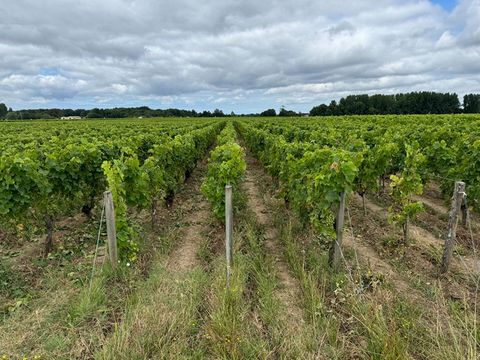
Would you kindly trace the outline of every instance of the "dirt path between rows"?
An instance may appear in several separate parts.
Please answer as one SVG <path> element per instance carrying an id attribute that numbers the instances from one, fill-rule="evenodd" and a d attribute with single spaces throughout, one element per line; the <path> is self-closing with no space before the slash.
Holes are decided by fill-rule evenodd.
<path id="1" fill-rule="evenodd" d="M 373 272 L 377 272 L 386 276 L 395 286 L 398 292 L 406 295 L 411 299 L 426 304 L 427 301 L 419 290 L 413 289 L 407 280 L 391 265 L 386 261 L 382 259 L 378 253 L 370 244 L 363 242 L 361 237 L 359 237 L 357 233 L 352 233 L 354 230 L 347 225 L 344 234 L 343 244 L 347 247 L 349 247 L 355 251 L 355 256 L 358 261 L 366 264 Z M 365 199 L 366 208 L 371 211 L 381 213 L 382 208 L 373 203 L 372 203 Z M 353 199 L 360 207 L 362 199 L 355 194 Z"/>
<path id="2" fill-rule="evenodd" d="M 208 229 L 210 217 L 210 205 L 201 193 L 200 189 L 202 181 L 202 175 L 205 171 L 206 165 L 206 161 L 202 161 L 194 171 L 183 190 L 176 199 L 172 210 L 179 215 L 180 223 L 182 230 L 182 240 L 181 244 L 177 245 L 168 258 L 167 269 L 172 272 L 183 272 L 188 271 L 200 264 L 197 253 L 202 243 L 205 241 L 204 234 Z"/>
<path id="3" fill-rule="evenodd" d="M 202 308 L 201 297 L 205 295 L 206 288 L 202 278 L 196 276 L 203 272 L 202 261 L 198 255 L 200 248 L 206 243 L 208 230 L 211 223 L 210 206 L 199 190 L 206 170 L 206 159 L 201 161 L 177 194 L 170 208 L 160 212 L 157 223 L 162 227 L 161 236 L 167 242 L 159 253 L 154 255 L 154 268 L 148 279 L 135 296 L 138 302 L 127 309 L 125 318 L 115 324 L 115 331 L 95 357 L 101 359 L 132 358 L 181 358 L 180 353 L 191 351 L 190 345 L 196 342 L 197 335 L 193 330 L 193 325 L 199 321 Z"/>
<path id="4" fill-rule="evenodd" d="M 467 298 L 472 307 L 476 301 L 473 294 L 469 294 L 469 290 L 465 283 L 456 281 L 457 277 L 448 277 L 444 279 L 437 279 L 438 267 L 420 254 L 427 253 L 426 249 L 430 246 L 438 247 L 441 240 L 435 238 L 424 229 L 417 227 L 411 229 L 412 237 L 424 239 L 420 246 L 413 246 L 406 248 L 402 262 L 408 264 L 406 269 L 399 269 L 387 259 L 383 259 L 381 254 L 382 248 L 378 249 L 365 240 L 369 239 L 380 241 L 391 231 L 386 222 L 386 210 L 380 206 L 370 201 L 366 200 L 367 216 L 363 215 L 361 198 L 354 194 L 351 199 L 349 211 L 353 214 L 351 218 L 354 224 L 353 229 L 355 236 L 352 236 L 352 231 L 348 224 L 345 230 L 344 245 L 356 251 L 360 263 L 367 263 L 373 271 L 385 275 L 395 288 L 398 293 L 420 309 L 430 320 L 439 321 L 447 327 L 451 320 L 448 310 L 444 303 L 443 296 L 447 299 L 452 299 L 462 301 Z M 443 294 L 442 298 L 432 298 L 425 291 L 432 287 L 441 289 Z M 452 270 L 459 272 L 456 263 Z"/>
<path id="5" fill-rule="evenodd" d="M 407 291 L 412 292 L 411 286 L 406 282 L 390 264 L 380 258 L 375 250 L 371 246 L 362 243 L 352 235 L 350 231 L 346 230 L 343 242 L 344 245 L 353 249 L 368 266 L 373 272 L 377 272 L 387 276 L 395 285 L 395 286 L 399 292 L 404 293 Z M 415 290 L 414 291 L 416 299 L 421 297 L 420 293 Z"/>
<path id="6" fill-rule="evenodd" d="M 438 251 L 442 251 L 444 241 L 436 237 L 428 231 L 418 226 L 411 224 L 410 227 L 410 232 L 413 238 L 417 241 L 417 245 L 426 250 L 432 247 Z M 475 256 L 469 255 L 453 255 L 451 263 L 452 269 L 457 272 L 468 276 L 472 274 L 472 272 L 476 273 L 480 273 L 480 261 Z M 366 197 L 365 200 L 366 207 L 378 217 L 385 220 L 387 217 L 387 210 L 384 208 L 374 203 Z M 354 200 L 360 201 L 358 197 Z"/>
<path id="7" fill-rule="evenodd" d="M 265 245 L 268 253 L 274 257 L 276 273 L 277 273 L 280 285 L 276 292 L 277 297 L 281 302 L 284 309 L 282 320 L 289 324 L 291 329 L 300 329 L 304 323 L 303 314 L 302 310 L 298 303 L 301 298 L 301 290 L 298 281 L 290 272 L 287 264 L 283 258 L 283 253 L 281 245 L 279 243 L 279 234 L 272 221 L 267 209 L 265 197 L 269 196 L 261 192 L 258 182 L 262 181 L 266 181 L 266 175 L 257 160 L 251 156 L 247 155 L 247 165 L 246 178 L 244 184 L 248 197 L 248 206 L 255 214 L 257 221 L 265 230 Z"/>
<path id="8" fill-rule="evenodd" d="M 421 202 L 428 207 L 432 209 L 439 214 L 447 214 L 449 213 L 449 209 L 445 206 L 430 199 L 425 197 L 426 196 L 421 196 L 415 195 L 417 196 L 413 196 L 414 201 L 419 201 Z"/>
<path id="9" fill-rule="evenodd" d="M 352 218 L 357 225 L 361 227 L 360 223 L 367 221 L 373 224 L 363 225 L 359 235 L 356 231 L 353 237 L 351 228 L 346 228 L 344 240 L 344 245 L 355 250 L 360 262 L 366 263 L 374 272 L 378 272 L 387 276 L 387 279 L 391 280 L 398 292 L 415 303 L 427 308 L 434 308 L 440 311 L 437 303 L 429 299 L 419 290 L 414 287 L 409 275 L 402 273 L 386 260 L 383 259 L 376 248 L 363 240 L 365 236 L 369 237 L 373 236 L 374 240 L 379 240 L 389 232 L 382 227 L 386 226 L 387 211 L 380 206 L 366 199 L 366 207 L 369 212 L 366 218 L 363 215 L 361 198 L 356 195 L 352 195 L 353 205 L 352 211 L 357 214 Z M 410 248 L 406 257 L 406 261 L 414 261 L 409 265 L 411 266 L 407 272 L 414 271 L 417 275 L 424 274 L 428 277 L 423 280 L 428 284 L 437 284 L 436 273 L 437 273 L 436 266 L 422 256 L 417 256 L 421 253 L 427 253 L 428 247 L 438 247 L 440 240 L 435 238 L 425 230 L 419 227 L 411 228 L 412 237 L 424 239 L 420 246 Z M 457 298 L 462 298 L 465 291 L 465 286 L 455 282 L 448 281 L 442 282 L 444 290 L 451 296 Z M 451 267 L 459 272 L 456 264 Z M 442 313 L 446 310 L 442 308 Z M 447 316 L 445 312 L 442 316 Z"/>
<path id="10" fill-rule="evenodd" d="M 457 229 L 457 236 L 458 242 L 472 249 L 472 250 L 480 245 L 479 238 L 480 240 L 480 225 L 477 214 L 470 211 L 468 217 L 467 226 L 461 224 L 461 215 L 459 215 L 459 223 Z M 433 210 L 434 215 L 430 217 L 433 218 L 437 217 L 437 222 L 441 217 L 440 223 L 442 223 L 444 230 L 443 232 L 446 232 L 447 224 L 447 219 L 450 210 L 442 202 L 442 201 L 435 198 L 431 198 L 424 194 L 420 196 L 414 196 L 414 200 L 422 202 L 427 208 Z M 419 215 L 421 219 L 423 214 Z"/>

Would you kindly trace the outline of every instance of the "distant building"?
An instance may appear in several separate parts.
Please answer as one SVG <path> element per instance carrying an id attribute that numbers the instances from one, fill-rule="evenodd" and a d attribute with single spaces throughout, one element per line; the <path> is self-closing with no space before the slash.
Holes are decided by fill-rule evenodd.
<path id="1" fill-rule="evenodd" d="M 80 116 L 62 116 L 61 119 L 70 120 L 78 120 L 83 118 Z"/>

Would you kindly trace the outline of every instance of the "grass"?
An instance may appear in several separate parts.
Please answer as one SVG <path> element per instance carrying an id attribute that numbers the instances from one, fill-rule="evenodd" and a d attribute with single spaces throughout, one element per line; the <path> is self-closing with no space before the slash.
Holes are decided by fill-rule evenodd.
<path id="1" fill-rule="evenodd" d="M 255 221 L 255 215 L 248 209 L 241 224 L 241 236 L 243 240 L 243 251 L 248 260 L 251 283 L 251 310 L 259 323 L 268 348 L 267 354 L 274 357 L 287 358 L 301 358 L 305 356 L 307 351 L 305 328 L 297 324 L 303 324 L 302 319 L 289 319 L 293 316 L 302 318 L 302 314 L 297 314 L 291 311 L 297 304 L 289 302 L 293 299 L 281 298 L 280 291 L 280 283 L 274 258 L 266 249 L 264 229 Z"/>
<path id="2" fill-rule="evenodd" d="M 235 247 L 235 258 L 230 288 L 226 290 L 225 264 L 221 257 L 215 256 L 209 251 L 215 247 L 208 243 L 201 249 L 202 259 L 213 260 L 211 288 L 207 297 L 207 307 L 205 311 L 205 324 L 201 333 L 207 357 L 236 359 L 251 358 L 319 358 L 324 352 L 317 342 L 318 334 L 311 325 L 304 322 L 302 314 L 291 313 L 291 308 L 296 306 L 291 300 L 280 297 L 280 285 L 275 261 L 265 246 L 265 229 L 256 222 L 254 213 L 249 209 L 241 209 L 236 220 Z M 292 321 L 291 316 L 301 317 Z"/>
<path id="3" fill-rule="evenodd" d="M 94 357 L 98 359 L 137 359 L 163 357 L 167 354 L 169 358 L 230 358 L 235 359 L 267 357 L 271 350 L 267 339 L 252 317 L 252 309 L 257 308 L 259 299 L 268 299 L 271 287 L 269 280 L 261 284 L 263 291 L 257 298 L 257 283 L 254 271 L 255 264 L 261 263 L 252 259 L 262 254 L 258 243 L 254 244 L 255 232 L 251 224 L 246 224 L 245 219 L 240 216 L 237 226 L 240 230 L 235 234 L 235 260 L 230 281 L 230 288 L 226 288 L 225 263 L 216 236 L 204 236 L 197 255 L 202 265 L 185 272 L 166 269 L 162 264 L 168 257 L 160 257 L 154 260 L 155 264 L 146 283 L 136 294 L 135 301 L 130 303 L 127 307 L 124 321 L 118 326 L 104 347 Z M 255 247 L 258 251 L 249 252 Z M 246 233 L 251 235 L 247 240 Z"/>
<path id="4" fill-rule="evenodd" d="M 441 247 L 420 247 L 415 244 L 404 248 L 404 255 L 386 259 L 400 275 L 412 290 L 400 292 L 397 296 L 397 302 L 410 311 L 395 315 L 397 323 L 404 323 L 405 318 L 409 318 L 408 314 L 415 313 L 419 314 L 412 321 L 411 333 L 416 334 L 413 339 L 403 335 L 408 346 L 408 354 L 416 358 L 455 359 L 462 357 L 472 359 L 477 357 L 478 340 L 474 334 L 478 332 L 476 323 L 477 313 L 476 307 L 478 290 L 476 285 L 478 278 L 473 274 L 468 276 L 452 271 L 445 277 L 437 278 L 437 266 L 442 257 Z M 392 289 L 395 293 L 396 284 L 392 281 Z M 362 219 L 358 220 L 370 222 L 376 219 Z M 460 315 L 456 312 L 461 309 Z M 363 237 L 367 237 L 367 231 Z"/>
<path id="5" fill-rule="evenodd" d="M 74 288 L 82 284 L 89 275 L 94 246 L 93 233 L 97 224 L 89 222 L 78 226 L 73 229 L 65 229 L 64 241 L 47 257 L 41 256 L 42 245 L 39 238 L 29 238 L 23 241 L 19 240 L 17 244 L 13 247 L 13 241 L 0 244 L 0 325 L 25 307 L 31 308 L 40 299 L 44 296 L 48 296 L 46 290 L 51 291 L 56 288 L 56 282 L 64 286 L 66 281 L 70 287 Z"/>
<path id="6" fill-rule="evenodd" d="M 282 212 L 277 212 L 276 224 L 281 228 L 281 240 L 284 247 L 285 257 L 293 273 L 299 281 L 302 292 L 302 305 L 306 320 L 310 325 L 311 341 L 309 345 L 310 351 L 314 353 L 321 349 L 326 358 L 339 359 L 344 357 L 344 343 L 341 337 L 338 320 L 328 308 L 327 299 L 327 290 L 334 283 L 343 279 L 342 275 L 336 274 L 331 277 L 332 272 L 328 269 L 328 255 L 312 243 L 307 246 L 300 241 L 296 241 L 294 233 L 302 233 L 302 226 L 297 223 L 295 224 L 282 216 Z"/>
<path id="7" fill-rule="evenodd" d="M 0 262 L 0 298 L 2 304 L 0 307 L 0 315 L 6 316 L 15 310 L 19 305 L 19 301 L 21 302 L 27 294 L 28 288 L 26 283 L 19 273 L 14 270 L 10 262 L 6 261 L 4 262 Z"/>
<path id="8" fill-rule="evenodd" d="M 110 337 L 104 347 L 95 355 L 95 359 L 139 359 L 154 358 L 168 354 L 168 358 L 175 359 L 194 358 L 197 351 L 192 345 L 198 331 L 198 319 L 206 285 L 208 281 L 208 275 L 199 267 L 185 273 L 170 273 L 159 262 L 152 270 L 149 278 L 127 307 L 124 321 L 116 327 L 112 337 Z"/>
<path id="9" fill-rule="evenodd" d="M 209 355 L 213 358 L 241 359 L 250 358 L 265 358 L 268 353 L 268 344 L 262 336 L 261 329 L 255 327 L 251 317 L 251 299 L 248 295 L 249 277 L 249 260 L 241 254 L 237 254 L 232 269 L 229 288 L 226 287 L 225 261 L 218 261 L 214 274 L 214 278 L 208 298 L 207 312 L 208 320 L 203 330 L 204 345 Z"/>
<path id="10" fill-rule="evenodd" d="M 299 356 L 296 341 L 287 335 L 290 334 L 288 325 L 283 317 L 287 310 L 283 306 L 278 297 L 277 290 L 280 285 L 278 279 L 273 258 L 267 254 L 264 245 L 265 237 L 259 226 L 254 220 L 254 214 L 249 213 L 247 217 L 248 221 L 244 224 L 243 235 L 245 242 L 246 251 L 250 259 L 251 275 L 254 282 L 255 291 L 252 295 L 253 299 L 254 309 L 260 320 L 264 331 L 264 335 L 269 344 L 270 353 L 274 354 L 278 356 L 282 353 L 284 357 L 291 358 L 295 358 L 298 354 Z"/>
<path id="11" fill-rule="evenodd" d="M 226 288 L 222 225 L 204 220 L 210 231 L 202 232 L 197 254 L 198 266 L 182 270 L 168 266 L 169 257 L 182 235 L 179 218 L 165 225 L 160 235 L 150 240 L 144 249 L 147 253 L 136 269 L 105 267 L 97 273 L 90 285 L 86 276 L 74 281 L 66 274 L 56 277 L 62 270 L 47 272 L 39 296 L 21 305 L 0 323 L 0 360 L 4 354 L 11 358 L 32 357 L 63 359 L 85 358 L 106 359 L 146 359 L 150 358 L 199 359 L 203 358 L 230 359 L 282 358 L 287 359 L 477 359 L 480 336 L 477 325 L 477 298 L 450 298 L 440 281 L 432 282 L 424 272 L 415 270 L 401 257 L 389 260 L 409 288 L 401 292 L 394 280 L 361 264 L 356 264 L 357 253 L 346 249 L 346 269 L 333 273 L 328 263 L 328 254 L 321 241 L 307 228 L 303 228 L 283 206 L 268 203 L 272 224 L 261 226 L 255 219 L 255 214 L 243 205 L 237 209 L 235 224 L 235 254 L 230 287 Z M 284 296 L 278 260 L 266 244 L 269 227 L 276 229 L 279 235 L 274 241 L 298 286 L 299 296 L 293 299 Z M 7 261 L 0 264 L 0 289 L 11 298 L 22 298 L 25 285 Z M 61 264 L 68 259 L 74 259 L 69 249 L 60 249 L 60 253 L 44 261 L 57 261 Z M 429 256 L 433 260 L 439 255 L 432 252 Z"/>
<path id="12" fill-rule="evenodd" d="M 266 284 L 262 284 L 263 292 L 258 296 L 259 283 L 256 272 L 256 267 L 263 255 L 262 249 L 257 240 L 254 224 L 251 217 L 245 216 L 246 207 L 238 208 L 234 238 L 234 258 L 229 285 L 227 289 L 226 266 L 223 254 L 213 254 L 214 244 L 208 242 L 201 250 L 202 257 L 208 261 L 211 261 L 212 277 L 210 288 L 206 297 L 206 306 L 203 326 L 201 331 L 202 337 L 201 345 L 205 350 L 207 357 L 214 358 L 243 359 L 248 358 L 266 358 L 272 351 L 268 339 L 265 335 L 262 323 L 255 320 L 256 309 L 259 302 L 268 297 L 270 293 Z M 264 275 L 269 278 L 266 272 Z"/>
<path id="13" fill-rule="evenodd" d="M 26 302 L 8 314 L 0 325 L 0 356 L 4 354 L 13 358 L 39 356 L 58 359 L 91 358 L 95 349 L 102 345 L 112 330 L 112 325 L 123 317 L 123 308 L 136 288 L 142 283 L 145 273 L 151 265 L 150 251 L 157 246 L 157 242 L 147 233 L 142 239 L 143 252 L 134 268 L 119 267 L 114 270 L 108 264 L 98 269 L 90 284 L 92 256 L 82 242 L 71 249 L 62 245 L 46 259 L 41 259 L 33 262 L 42 269 L 39 279 L 40 283 L 27 291 L 32 295 L 26 298 Z M 175 234 L 169 234 L 169 241 L 164 241 L 165 236 L 160 236 L 158 242 L 160 252 L 170 249 L 169 242 L 175 240 Z"/>
<path id="14" fill-rule="evenodd" d="M 395 311 L 400 304 L 405 305 L 391 290 L 381 274 L 372 274 L 370 270 L 362 268 L 345 272 L 333 273 L 328 264 L 328 254 L 312 241 L 298 241 L 301 236 L 301 229 L 295 226 L 293 221 L 279 218 L 279 223 L 287 224 L 284 229 L 282 238 L 285 245 L 286 255 L 290 265 L 301 283 L 304 297 L 304 308 L 310 322 L 314 325 L 319 337 L 323 336 L 324 348 L 330 350 L 329 358 L 350 358 L 357 357 L 373 359 L 407 359 L 411 358 L 409 345 L 411 340 L 408 331 L 403 331 L 408 324 L 412 324 L 413 320 L 407 320 L 403 313 Z M 298 254 L 306 253 L 303 257 Z"/>

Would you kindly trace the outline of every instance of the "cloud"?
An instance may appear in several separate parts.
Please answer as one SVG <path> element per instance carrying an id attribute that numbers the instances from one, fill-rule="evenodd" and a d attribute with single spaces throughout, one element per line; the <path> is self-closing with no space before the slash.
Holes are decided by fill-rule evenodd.
<path id="1" fill-rule="evenodd" d="M 154 107 L 171 106 L 205 109 L 223 106 L 225 111 L 251 112 L 281 104 L 306 111 L 313 105 L 351 93 L 423 90 L 454 91 L 459 93 L 478 92 L 480 79 L 480 0 L 461 0 L 451 13 L 426 0 L 326 1 L 299 0 L 295 2 L 280 0 L 253 1 L 219 0 L 196 1 L 112 0 L 97 1 L 49 0 L 18 0 L 7 6 L 0 28 L 0 100 L 14 107 L 35 107 L 35 102 L 69 107 L 149 105 Z"/>
<path id="2" fill-rule="evenodd" d="M 22 75 L 12 75 L 5 78 L 0 81 L 0 87 L 4 90 L 9 91 L 22 99 L 25 98 L 34 98 L 36 102 L 40 99 L 47 101 L 52 98 L 61 99 L 71 98 L 88 89 L 87 82 L 81 79 L 73 80 L 60 75 L 38 75 L 34 76 Z"/>

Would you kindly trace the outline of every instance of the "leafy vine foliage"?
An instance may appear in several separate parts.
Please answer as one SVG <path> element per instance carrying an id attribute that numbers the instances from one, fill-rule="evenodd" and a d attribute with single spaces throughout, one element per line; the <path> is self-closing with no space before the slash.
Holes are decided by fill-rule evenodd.
<path id="1" fill-rule="evenodd" d="M 103 162 L 102 166 L 114 201 L 117 233 L 117 241 L 121 260 L 131 262 L 135 261 L 139 250 L 139 245 L 135 239 L 137 235 L 128 220 L 127 211 L 128 207 L 151 208 L 152 223 L 154 225 L 158 202 L 164 200 L 168 194 L 175 193 L 180 184 L 184 182 L 186 173 L 192 170 L 196 162 L 206 151 L 222 124 L 216 124 L 182 135 L 178 135 L 172 139 L 156 145 L 148 151 L 149 155 L 142 163 L 135 152 L 129 148 L 123 148 L 121 158 Z"/>
<path id="2" fill-rule="evenodd" d="M 390 176 L 391 181 L 390 186 L 390 193 L 394 200 L 394 204 L 389 207 L 389 220 L 399 224 L 403 227 L 404 233 L 404 242 L 408 242 L 408 229 L 409 221 L 415 219 L 416 215 L 424 209 L 422 202 L 413 200 L 411 196 L 423 194 L 423 187 L 422 178 L 417 171 L 422 168 L 426 161 L 426 157 L 420 152 L 418 142 L 411 145 L 405 144 L 406 154 L 405 163 L 400 176 L 394 174 Z"/>
<path id="3" fill-rule="evenodd" d="M 339 202 L 339 193 L 344 192 L 351 192 L 363 158 L 363 153 L 340 149 L 321 147 L 312 143 L 288 142 L 282 137 L 251 125 L 245 121 L 237 123 L 241 133 L 247 143 L 252 150 L 261 160 L 273 176 L 279 179 L 283 195 L 288 202 L 304 222 L 310 222 L 319 233 L 329 237 L 334 236 L 334 215 L 332 210 Z"/>
<path id="4" fill-rule="evenodd" d="M 217 146 L 210 154 L 210 158 L 208 166 L 207 175 L 201 187 L 202 192 L 212 205 L 212 209 L 215 215 L 218 219 L 223 220 L 225 216 L 225 185 L 232 185 L 235 190 L 243 179 L 246 168 L 245 153 L 242 147 L 236 143 L 236 133 L 232 123 L 228 122 L 226 126 L 222 131 L 217 138 Z M 237 197 L 236 201 L 240 200 Z"/>
<path id="5" fill-rule="evenodd" d="M 0 227 L 15 229 L 19 223 L 43 221 L 46 231 L 45 254 L 52 250 L 55 220 L 60 216 L 81 210 L 89 214 L 108 186 L 114 196 L 120 247 L 123 260 L 134 261 L 138 249 L 133 230 L 127 219 L 128 207 L 156 208 L 158 202 L 165 198 L 165 194 L 173 194 L 188 172 L 192 170 L 198 158 L 204 154 L 225 123 L 214 120 L 151 120 L 139 122 L 131 119 L 118 121 L 48 122 L 30 124 L 10 123 L 5 129 L 10 130 L 0 134 L 2 149 L 0 156 Z"/>
<path id="6" fill-rule="evenodd" d="M 127 190 L 129 181 L 128 174 L 135 170 L 135 164 L 137 171 L 139 167 L 138 159 L 134 158 L 129 158 L 127 162 L 122 158 L 104 162 L 102 166 L 108 183 L 108 187 L 112 193 L 113 200 L 115 207 L 115 223 L 117 235 L 117 244 L 120 255 L 122 259 L 132 262 L 136 260 L 136 256 L 139 249 L 138 244 L 134 239 L 134 231 L 128 221 L 127 214 Z M 128 195 L 132 194 L 129 190 Z"/>
<path id="7" fill-rule="evenodd" d="M 470 206 L 480 209 L 480 180 L 480 169 L 474 157 L 479 155 L 480 144 L 478 140 L 479 120 L 473 117 L 464 115 L 458 116 L 404 116 L 316 118 L 267 121 L 260 119 L 238 121 L 238 127 L 245 141 L 277 182 L 287 205 L 292 207 L 304 222 L 309 222 L 319 233 L 329 237 L 334 236 L 334 213 L 340 192 L 356 192 L 363 197 L 365 214 L 365 194 L 382 193 L 388 184 L 391 205 L 389 211 L 389 219 L 403 227 L 405 241 L 408 240 L 408 225 L 423 209 L 422 204 L 414 200 L 414 196 L 422 194 L 424 184 L 432 178 L 439 182 L 447 197 L 453 188 L 453 180 L 467 179 L 467 190 L 471 196 Z"/>
<path id="8" fill-rule="evenodd" d="M 201 189 L 212 203 L 217 217 L 223 218 L 224 184 L 238 185 L 245 170 L 244 151 L 236 142 L 235 127 L 278 184 L 285 201 L 301 218 L 327 237 L 333 236 L 334 212 L 341 192 L 356 192 L 362 196 L 375 193 L 388 186 L 392 204 L 389 218 L 404 227 L 408 235 L 408 224 L 422 208 L 412 197 L 422 192 L 422 185 L 432 178 L 439 184 L 446 198 L 452 194 L 454 180 L 465 180 L 469 206 L 480 211 L 480 118 L 476 115 L 458 115 L 358 116 L 307 118 L 294 117 L 269 119 L 261 118 L 237 119 L 225 126 L 225 120 L 200 119 L 104 120 L 69 122 L 13 122 L 0 124 L 0 228 L 13 231 L 21 225 L 32 223 L 43 226 L 46 231 L 45 253 L 51 251 L 56 219 L 82 210 L 89 215 L 108 186 L 114 195 L 122 252 L 128 262 L 135 257 L 139 247 L 132 242 L 137 236 L 127 218 L 131 208 L 150 209 L 152 226 L 155 226 L 157 209 L 163 202 L 169 203 L 179 186 L 192 171 L 197 161 L 213 143 L 222 129 L 217 146 L 212 152 L 207 177 Z"/>

